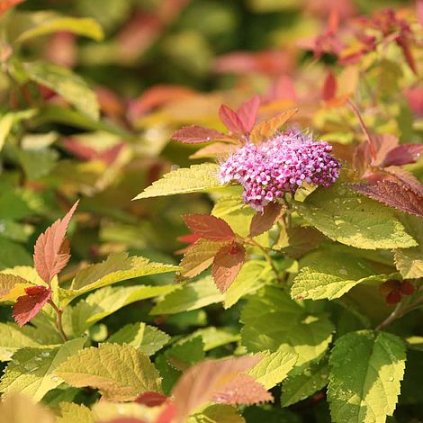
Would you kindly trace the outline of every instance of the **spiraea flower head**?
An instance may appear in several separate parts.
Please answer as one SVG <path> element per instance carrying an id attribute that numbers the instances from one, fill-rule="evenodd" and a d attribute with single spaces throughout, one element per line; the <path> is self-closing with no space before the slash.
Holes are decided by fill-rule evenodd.
<path id="1" fill-rule="evenodd" d="M 332 148 L 328 143 L 315 141 L 312 137 L 295 129 L 278 135 L 268 141 L 257 145 L 248 142 L 221 164 L 219 177 L 222 183 L 237 182 L 244 187 L 243 198 L 244 202 L 258 211 L 262 211 L 265 205 L 283 198 L 286 193 L 293 193 L 306 182 L 313 185 L 328 187 L 337 180 L 340 170 L 340 164 L 330 153 Z"/>

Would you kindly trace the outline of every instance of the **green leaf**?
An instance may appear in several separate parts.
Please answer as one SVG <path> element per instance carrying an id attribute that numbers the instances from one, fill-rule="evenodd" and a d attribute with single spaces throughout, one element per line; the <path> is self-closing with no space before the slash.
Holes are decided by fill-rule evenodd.
<path id="1" fill-rule="evenodd" d="M 31 256 L 24 247 L 19 244 L 0 237 L 0 249 L 1 253 L 0 258 L 0 269 L 11 268 L 15 266 L 24 265 L 32 265 L 32 260 Z"/>
<path id="2" fill-rule="evenodd" d="M 420 218 L 412 216 L 404 216 L 403 218 L 407 229 L 418 242 L 418 246 L 405 249 L 399 249 L 395 251 L 395 263 L 403 278 L 408 278 L 410 279 L 423 277 L 423 220 Z"/>
<path id="3" fill-rule="evenodd" d="M 232 284 L 224 294 L 224 306 L 226 309 L 231 307 L 239 301 L 243 297 L 249 294 L 252 294 L 265 285 L 273 275 L 270 265 L 266 261 L 251 260 L 246 262 Z"/>
<path id="4" fill-rule="evenodd" d="M 106 400 L 117 401 L 127 401 L 134 400 L 139 394 L 149 391 L 160 392 L 160 376 L 147 355 L 128 345 L 108 344 L 103 344 L 96 348 L 88 348 L 71 357 L 55 370 L 55 374 L 71 386 L 78 387 L 84 387 L 88 386 L 99 389 Z"/>
<path id="5" fill-rule="evenodd" d="M 25 63 L 24 67 L 30 79 L 55 91 L 76 108 L 88 116 L 96 120 L 99 120 L 99 108 L 96 95 L 89 87 L 83 79 L 68 69 L 49 63 L 39 61 L 37 62 Z"/>
<path id="6" fill-rule="evenodd" d="M 20 328 L 16 325 L 11 323 L 6 324 L 4 323 L 0 323 L 0 361 L 6 361 L 10 360 L 13 354 L 17 351 L 22 348 L 29 347 L 40 347 L 40 344 L 31 335 L 31 329 L 28 327 Z"/>
<path id="7" fill-rule="evenodd" d="M 138 199 L 187 193 L 202 192 L 224 188 L 218 179 L 219 166 L 217 164 L 209 163 L 204 163 L 199 165 L 193 165 L 188 168 L 181 168 L 170 172 L 166 174 L 160 179 L 147 188 L 141 193 L 134 198 L 134 200 Z"/>
<path id="8" fill-rule="evenodd" d="M 104 36 L 102 29 L 98 23 L 94 19 L 88 18 L 80 18 L 66 17 L 50 12 L 41 12 L 37 13 L 33 13 L 29 17 L 32 25 L 27 29 L 21 33 L 15 41 L 17 43 L 21 43 L 36 37 L 62 31 L 71 32 L 71 33 L 88 37 L 98 41 L 102 40 Z"/>
<path id="9" fill-rule="evenodd" d="M 239 415 L 237 410 L 233 407 L 228 405 L 220 404 L 216 404 L 208 407 L 201 412 L 191 416 L 187 419 L 187 423 L 245 423 L 245 419 Z"/>
<path id="10" fill-rule="evenodd" d="M 4 273 L 0 273 L 0 303 L 5 302 L 15 302 L 19 296 L 25 295 L 25 288 L 33 285 L 33 284 L 22 278 L 18 276 L 11 274 Z"/>
<path id="11" fill-rule="evenodd" d="M 304 203 L 296 203 L 295 207 L 305 220 L 328 237 L 341 243 L 358 248 L 367 249 L 381 249 L 404 248 L 416 246 L 416 241 L 408 234 L 400 221 L 396 218 L 394 210 L 384 206 L 372 200 L 359 195 L 338 184 L 328 189 L 318 189 L 308 197 Z"/>
<path id="12" fill-rule="evenodd" d="M 332 338 L 333 326 L 326 315 L 321 313 L 311 314 L 301 305 L 292 300 L 286 292 L 280 288 L 272 286 L 267 286 L 248 300 L 242 311 L 241 320 L 244 324 L 241 334 L 242 338 L 242 344 L 246 346 L 248 351 L 255 352 L 267 350 L 276 351 L 282 346 L 292 347 L 293 351 L 297 353 L 299 357 L 296 365 L 300 366 L 321 356 L 326 350 Z"/>
<path id="13" fill-rule="evenodd" d="M 366 330 L 347 334 L 337 340 L 329 361 L 330 369 L 328 392 L 328 399 L 330 404 L 332 420 L 335 423 L 384 423 L 387 415 L 391 415 L 394 411 L 400 391 L 400 385 L 404 372 L 406 355 L 405 345 L 400 338 L 391 334 Z"/>
<path id="14" fill-rule="evenodd" d="M 69 402 L 61 402 L 58 407 L 59 416 L 56 420 L 56 423 L 95 423 L 94 415 L 88 407 L 81 405 Z"/>
<path id="15" fill-rule="evenodd" d="M 138 277 L 164 273 L 173 272 L 180 269 L 176 266 L 152 262 L 145 258 L 135 256 L 129 257 L 127 253 L 119 253 L 110 255 L 104 262 L 92 265 L 78 272 L 71 285 L 71 289 L 67 290 L 62 289 L 58 292 L 63 306 L 69 303 L 73 298 L 99 288 L 111 285 L 118 282 Z"/>
<path id="16" fill-rule="evenodd" d="M 114 313 L 124 307 L 135 302 L 146 299 L 167 294 L 175 290 L 178 286 L 174 285 L 151 286 L 141 285 L 140 286 L 124 287 L 116 288 L 110 287 L 106 287 L 97 291 L 78 303 L 73 307 L 67 307 L 64 312 L 63 319 L 66 333 L 71 332 L 75 337 L 83 333 L 97 322 Z"/>
<path id="17" fill-rule="evenodd" d="M 229 343 L 238 342 L 240 338 L 239 334 L 234 331 L 229 329 L 212 327 L 208 327 L 206 328 L 197 330 L 193 334 L 189 336 L 189 339 L 201 336 L 204 346 L 204 351 L 208 351 L 221 346 L 225 345 Z"/>
<path id="18" fill-rule="evenodd" d="M 283 346 L 273 353 L 265 352 L 263 359 L 252 369 L 247 373 L 253 377 L 268 390 L 272 388 L 284 380 L 296 363 L 298 358 L 298 354 L 294 353 L 291 347 Z"/>
<path id="19" fill-rule="evenodd" d="M 283 407 L 287 407 L 307 398 L 326 386 L 328 382 L 328 376 L 329 372 L 327 360 L 320 360 L 319 362 L 313 363 L 299 374 L 291 375 L 286 379 L 282 386 L 282 393 L 281 402 Z"/>
<path id="20" fill-rule="evenodd" d="M 154 354 L 170 341 L 170 336 L 155 327 L 147 325 L 144 323 L 141 322 L 133 324 L 128 324 L 112 335 L 107 341 L 111 343 L 128 344 L 138 349 L 149 356 Z"/>
<path id="21" fill-rule="evenodd" d="M 152 309 L 150 314 L 154 315 L 161 314 L 172 314 L 199 309 L 211 304 L 222 302 L 225 296 L 217 289 L 212 277 L 208 276 L 201 280 L 185 284 L 164 297 L 165 298 L 161 301 Z"/>
<path id="22" fill-rule="evenodd" d="M 8 137 L 12 130 L 14 125 L 22 120 L 28 119 L 34 116 L 38 112 L 35 110 L 30 110 L 32 109 L 18 112 L 11 112 L 7 113 L 0 117 L 0 151 L 2 150 L 5 143 Z"/>
<path id="23" fill-rule="evenodd" d="M 372 269 L 367 261 L 358 257 L 344 253 L 339 253 L 329 250 L 319 250 L 308 255 L 300 261 L 300 272 L 294 279 L 291 288 L 291 296 L 295 299 L 310 299 L 314 300 L 323 299 L 335 299 L 340 297 L 350 290 L 355 285 L 369 281 L 378 281 L 383 282 L 389 279 L 393 275 L 374 275 L 375 271 Z"/>
<path id="24" fill-rule="evenodd" d="M 38 401 L 42 399 L 46 393 L 55 388 L 61 384 L 61 380 L 54 375 L 55 369 L 69 357 L 73 356 L 76 352 L 82 348 L 85 342 L 85 338 L 78 338 L 67 342 L 60 347 L 54 349 L 26 348 L 20 350 L 14 354 L 13 359 L 8 365 L 0 384 L 0 391 L 7 395 L 16 392 L 20 392 L 31 397 L 34 401 Z"/>

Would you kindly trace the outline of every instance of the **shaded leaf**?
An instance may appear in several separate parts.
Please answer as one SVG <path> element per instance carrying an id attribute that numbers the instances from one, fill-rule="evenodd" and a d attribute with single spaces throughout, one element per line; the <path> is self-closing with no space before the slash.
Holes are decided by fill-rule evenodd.
<path id="1" fill-rule="evenodd" d="M 241 244 L 233 243 L 232 244 L 222 247 L 218 252 L 214 258 L 212 266 L 212 274 L 216 285 L 222 294 L 228 289 L 235 279 L 244 263 L 246 253 L 244 248 Z"/>
<path id="2" fill-rule="evenodd" d="M 275 136 L 278 130 L 293 116 L 298 112 L 297 108 L 292 110 L 288 110 L 277 115 L 256 125 L 251 132 L 250 136 L 250 140 L 255 143 L 259 143 Z"/>
<path id="3" fill-rule="evenodd" d="M 25 288 L 26 295 L 19 297 L 14 305 L 13 310 L 13 317 L 17 324 L 22 327 L 24 325 L 37 315 L 42 308 L 50 299 L 52 294 L 51 289 L 43 286 L 37 286 L 33 285 L 35 286 Z"/>
<path id="4" fill-rule="evenodd" d="M 0 302 L 16 301 L 19 296 L 25 294 L 25 288 L 29 287 L 33 284 L 23 278 L 19 276 L 14 275 L 5 273 L 0 273 Z"/>
<path id="5" fill-rule="evenodd" d="M 333 73 L 329 71 L 325 79 L 322 90 L 322 98 L 324 101 L 328 101 L 334 99 L 336 95 L 337 87 L 337 82 L 335 77 Z"/>
<path id="6" fill-rule="evenodd" d="M 277 203 L 270 203 L 265 206 L 262 213 L 258 212 L 255 214 L 251 222 L 250 229 L 250 236 L 255 237 L 271 229 L 272 227 L 277 221 L 282 216 L 286 209 L 285 207 Z"/>
<path id="7" fill-rule="evenodd" d="M 389 151 L 386 155 L 384 160 L 382 164 L 383 167 L 392 166 L 400 166 L 402 165 L 416 162 L 419 159 L 423 152 L 423 144 L 402 144 Z"/>
<path id="8" fill-rule="evenodd" d="M 92 347 L 81 351 L 69 358 L 56 369 L 55 374 L 73 387 L 84 387 L 89 386 L 100 390 L 105 399 L 113 401 L 128 401 L 133 400 L 143 392 L 154 391 L 160 392 L 160 378 L 158 372 L 145 354 L 128 345 L 108 344 L 103 344 L 96 348 Z"/>
<path id="9" fill-rule="evenodd" d="M 231 241 L 235 238 L 235 234 L 229 225 L 224 220 L 217 217 L 211 215 L 201 214 L 191 214 L 189 215 L 184 215 L 183 219 L 185 223 L 190 229 L 193 233 L 197 234 L 202 238 L 212 241 Z"/>
<path id="10" fill-rule="evenodd" d="M 42 234 L 37 239 L 34 249 L 34 264 L 37 271 L 41 278 L 48 284 L 66 265 L 70 258 L 69 250 L 69 246 L 65 241 L 66 232 L 70 221 L 78 205 L 79 201 L 77 201 L 63 218 L 58 220 L 52 225 Z"/>
<path id="11" fill-rule="evenodd" d="M 56 420 L 56 423 L 96 423 L 95 420 L 94 415 L 90 409 L 84 405 L 77 404 L 69 402 L 61 402 L 58 406 L 59 415 Z"/>
<path id="12" fill-rule="evenodd" d="M 4 323 L 0 323 L 0 361 L 6 361 L 10 360 L 13 354 L 18 350 L 22 348 L 29 347 L 41 347 L 39 343 L 36 339 L 35 335 L 29 326 L 21 328 L 16 325 L 10 323 L 6 324 Z"/>

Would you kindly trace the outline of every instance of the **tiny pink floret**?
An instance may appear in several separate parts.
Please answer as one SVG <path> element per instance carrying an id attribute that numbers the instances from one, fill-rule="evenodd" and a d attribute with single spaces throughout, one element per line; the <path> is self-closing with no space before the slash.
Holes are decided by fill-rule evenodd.
<path id="1" fill-rule="evenodd" d="M 262 211 L 264 206 L 281 198 L 288 192 L 293 193 L 304 183 L 327 187 L 331 185 L 337 180 L 340 170 L 340 163 L 330 154 L 332 147 L 326 142 L 317 142 L 309 135 L 304 134 L 297 130 L 290 130 L 268 141 L 258 145 L 247 143 L 221 164 L 219 176 L 222 184 L 238 181 L 244 188 L 243 201 L 258 211 Z"/>

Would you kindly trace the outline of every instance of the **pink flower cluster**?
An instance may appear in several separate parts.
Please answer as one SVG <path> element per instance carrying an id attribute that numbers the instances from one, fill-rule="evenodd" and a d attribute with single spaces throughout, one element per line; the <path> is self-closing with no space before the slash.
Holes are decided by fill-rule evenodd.
<path id="1" fill-rule="evenodd" d="M 310 135 L 304 134 L 297 130 L 291 130 L 259 145 L 247 143 L 228 158 L 220 167 L 220 179 L 222 183 L 228 183 L 235 180 L 244 187 L 243 200 L 256 210 L 262 211 L 264 206 L 281 198 L 288 192 L 294 193 L 305 182 L 312 184 L 327 187 L 334 183 L 339 176 L 340 166 L 339 162 L 330 154 L 332 147 L 325 142 L 315 142 Z"/>

